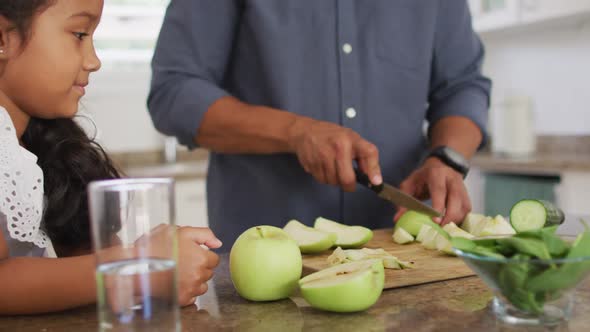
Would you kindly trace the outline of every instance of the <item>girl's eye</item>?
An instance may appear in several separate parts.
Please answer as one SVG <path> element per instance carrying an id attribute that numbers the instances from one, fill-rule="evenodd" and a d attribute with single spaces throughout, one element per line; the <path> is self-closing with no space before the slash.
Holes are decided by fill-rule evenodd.
<path id="1" fill-rule="evenodd" d="M 83 40 L 85 36 L 86 38 L 88 35 L 88 33 L 80 32 L 75 32 L 73 33 L 76 38 L 80 40 Z"/>

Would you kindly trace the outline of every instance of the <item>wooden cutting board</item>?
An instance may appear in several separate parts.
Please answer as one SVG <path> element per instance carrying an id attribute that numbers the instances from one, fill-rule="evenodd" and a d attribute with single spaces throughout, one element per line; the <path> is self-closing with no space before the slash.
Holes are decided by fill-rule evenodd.
<path id="1" fill-rule="evenodd" d="M 395 288 L 426 283 L 453 279 L 476 275 L 460 258 L 446 255 L 434 250 L 429 250 L 425 248 L 419 243 L 415 243 L 404 245 L 395 244 L 392 240 L 392 229 L 381 229 L 374 231 L 374 236 L 370 242 L 365 245 L 365 247 L 372 248 L 382 248 L 401 260 L 414 262 L 414 268 L 410 269 L 400 270 L 385 269 L 385 283 L 384 288 Z M 304 275 L 329 267 L 326 259 L 332 252 L 331 250 L 324 253 L 315 255 L 304 255 L 303 259 Z"/>

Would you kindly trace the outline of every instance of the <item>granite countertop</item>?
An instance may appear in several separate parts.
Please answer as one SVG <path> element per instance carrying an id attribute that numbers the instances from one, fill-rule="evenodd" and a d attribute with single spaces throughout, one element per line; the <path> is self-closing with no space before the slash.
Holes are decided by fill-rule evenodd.
<path id="1" fill-rule="evenodd" d="M 110 155 L 114 161 L 117 167 L 122 171 L 125 176 L 132 177 L 170 177 L 179 180 L 201 178 L 205 178 L 207 173 L 208 161 L 208 152 L 203 149 L 198 149 L 194 151 L 183 150 L 178 152 L 178 158 L 176 162 L 169 163 L 162 161 L 162 153 L 159 151 L 135 152 L 125 153 L 116 153 Z"/>
<path id="2" fill-rule="evenodd" d="M 537 147 L 536 152 L 529 156 L 523 157 L 511 157 L 493 153 L 488 150 L 477 153 L 472 160 L 472 166 L 484 172 L 491 172 L 536 175 L 557 175 L 567 171 L 590 172 L 590 136 L 539 136 L 537 140 Z M 204 149 L 198 149 L 193 151 L 183 150 L 178 151 L 178 161 L 174 163 L 166 163 L 162 161 L 162 151 L 135 152 L 129 153 L 116 153 L 112 155 L 116 163 L 124 172 L 127 176 L 136 177 L 172 177 L 178 179 L 204 178 L 207 172 L 208 160 L 208 152 Z"/>
<path id="3" fill-rule="evenodd" d="M 517 328 L 502 324 L 496 320 L 491 310 L 491 293 L 479 278 L 471 277 L 389 290 L 385 290 L 376 304 L 365 312 L 350 314 L 339 314 L 323 312 L 310 308 L 301 297 L 297 296 L 282 301 L 263 303 L 249 302 L 239 297 L 231 283 L 228 266 L 228 256 L 224 254 L 208 293 L 199 299 L 199 307 L 193 306 L 181 309 L 182 331 L 186 332 L 229 331 L 329 331 L 333 332 L 348 331 L 463 331 L 543 331 L 537 328 Z M 38 332 L 73 331 L 80 332 L 97 330 L 97 322 L 95 305 L 71 311 L 45 315 L 10 317 L 0 317 L 0 331 Z M 587 331 L 590 321 L 590 279 L 578 290 L 572 319 L 566 324 L 551 331 Z"/>

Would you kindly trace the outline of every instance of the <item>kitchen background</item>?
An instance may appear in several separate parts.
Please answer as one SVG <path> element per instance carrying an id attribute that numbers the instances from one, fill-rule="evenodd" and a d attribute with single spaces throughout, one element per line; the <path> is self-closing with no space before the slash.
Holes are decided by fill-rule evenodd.
<path id="1" fill-rule="evenodd" d="M 494 82 L 490 127 L 492 142 L 489 151 L 480 153 L 473 161 L 473 169 L 467 181 L 475 212 L 508 214 L 509 205 L 522 196 L 543 197 L 557 202 L 568 215 L 565 232 L 578 227 L 577 217 L 585 217 L 590 221 L 590 115 L 587 102 L 590 73 L 590 0 L 469 0 L 475 27 L 486 46 L 487 54 L 484 71 Z M 92 82 L 82 109 L 95 123 L 99 140 L 131 176 L 175 176 L 177 180 L 177 209 L 179 224 L 206 225 L 205 187 L 206 153 L 202 151 L 190 153 L 154 131 L 146 107 L 150 76 L 149 63 L 168 0 L 110 0 L 106 2 L 103 19 L 94 39 L 104 68 L 92 76 Z M 94 127 L 81 118 L 91 131 Z"/>

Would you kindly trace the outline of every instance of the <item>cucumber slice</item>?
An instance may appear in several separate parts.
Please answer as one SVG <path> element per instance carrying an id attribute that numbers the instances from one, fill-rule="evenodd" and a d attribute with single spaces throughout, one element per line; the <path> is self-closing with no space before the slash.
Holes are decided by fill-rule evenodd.
<path id="1" fill-rule="evenodd" d="M 510 212 L 510 223 L 516 232 L 533 231 L 545 227 L 562 224 L 565 218 L 564 214 L 561 210 L 548 201 L 529 199 L 525 199 L 516 203 L 512 208 Z"/>

